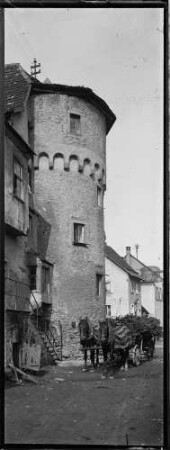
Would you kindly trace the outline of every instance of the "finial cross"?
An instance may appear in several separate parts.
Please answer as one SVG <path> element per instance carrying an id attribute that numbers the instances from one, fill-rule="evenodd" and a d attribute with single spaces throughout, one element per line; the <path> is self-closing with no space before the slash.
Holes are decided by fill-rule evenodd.
<path id="1" fill-rule="evenodd" d="M 41 67 L 41 64 L 39 63 L 37 63 L 36 58 L 34 58 L 33 63 L 33 65 L 31 65 L 31 75 L 35 77 L 36 79 L 36 75 L 42 72 L 40 71 L 42 70 L 35 70 L 40 67 Z"/>

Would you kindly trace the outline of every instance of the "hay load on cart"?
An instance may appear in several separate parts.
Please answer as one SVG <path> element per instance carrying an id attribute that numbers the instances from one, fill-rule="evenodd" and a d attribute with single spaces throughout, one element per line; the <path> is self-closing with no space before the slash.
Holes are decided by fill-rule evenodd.
<path id="1" fill-rule="evenodd" d="M 129 358 L 133 363 L 133 365 L 138 366 L 140 363 L 140 361 L 152 358 L 154 356 L 155 346 L 156 339 L 160 338 L 162 334 L 162 329 L 160 325 L 160 321 L 153 317 L 144 317 L 129 315 L 123 317 L 119 317 L 115 319 L 110 319 L 112 320 L 112 324 L 115 328 L 119 323 L 119 327 L 126 327 L 129 331 L 129 336 L 127 333 L 127 338 L 131 339 L 133 345 L 129 345 L 130 349 L 129 350 Z"/>

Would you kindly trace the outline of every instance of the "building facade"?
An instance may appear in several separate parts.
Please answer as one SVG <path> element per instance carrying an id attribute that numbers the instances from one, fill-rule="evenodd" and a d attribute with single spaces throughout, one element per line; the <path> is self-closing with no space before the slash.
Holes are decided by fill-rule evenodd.
<path id="1" fill-rule="evenodd" d="M 131 248 L 126 246 L 126 252 L 125 259 L 128 264 L 139 274 L 142 280 L 141 287 L 141 299 L 142 305 L 145 309 L 148 314 L 160 320 L 160 325 L 163 326 L 163 279 L 161 275 L 161 272 L 159 268 L 154 266 L 147 266 L 137 258 L 131 254 Z"/>
<path id="2" fill-rule="evenodd" d="M 105 260 L 106 282 L 106 313 L 107 317 L 113 317 L 124 316 L 128 314 L 141 315 L 141 280 L 137 272 L 132 269 L 124 260 L 120 255 L 119 255 L 110 247 L 106 245 L 105 254 Z"/>
<path id="3" fill-rule="evenodd" d="M 51 277 L 44 277 L 44 267 L 53 267 L 46 259 L 46 249 L 50 227 L 35 209 L 34 204 L 34 179 L 33 160 L 34 154 L 29 141 L 29 106 L 30 80 L 19 64 L 7 65 L 5 75 L 6 79 L 5 106 L 5 259 L 4 263 L 5 269 L 5 365 L 14 364 L 20 367 L 30 367 L 31 360 L 35 360 L 37 354 L 47 357 L 47 353 L 38 330 L 34 325 L 33 317 L 37 312 L 37 301 L 39 311 L 46 303 L 48 307 L 51 300 Z"/>
<path id="4" fill-rule="evenodd" d="M 22 169 L 16 165 L 16 183 L 19 187 L 21 180 L 25 188 L 24 201 L 20 197 L 18 217 L 21 217 L 21 212 L 24 207 L 24 237 L 21 245 L 16 241 L 19 258 L 15 266 L 17 272 L 19 267 L 28 288 L 28 313 L 32 312 L 40 316 L 55 331 L 62 322 L 63 356 L 74 357 L 80 355 L 78 325 L 80 317 L 89 316 L 94 323 L 105 317 L 105 243 L 103 202 L 106 185 L 106 137 L 116 118 L 106 103 L 88 88 L 41 83 L 27 74 L 19 64 L 6 65 L 6 120 L 25 146 L 30 150 L 32 156 L 22 163 Z M 16 201 L 14 191 L 15 174 L 12 174 L 11 201 Z M 6 244 L 6 252 L 12 257 L 12 242 Z M 13 216 L 11 206 L 5 210 Z M 20 156 L 23 160 L 23 148 Z M 24 300 L 21 305 L 27 305 Z"/>
<path id="5" fill-rule="evenodd" d="M 104 253 L 105 245 L 103 201 L 106 184 L 106 135 L 115 119 L 113 114 L 104 103 L 91 91 L 85 88 L 72 88 L 45 84 L 34 88 L 34 149 L 36 156 L 34 165 L 35 175 L 35 191 L 36 207 L 44 218 L 49 218 L 51 225 L 51 232 L 47 254 L 53 263 L 53 306 L 54 312 L 52 322 L 57 317 L 61 320 L 63 329 L 63 355 L 73 357 L 79 353 L 79 336 L 78 325 L 80 317 L 89 316 L 94 323 L 105 317 L 105 262 Z"/>

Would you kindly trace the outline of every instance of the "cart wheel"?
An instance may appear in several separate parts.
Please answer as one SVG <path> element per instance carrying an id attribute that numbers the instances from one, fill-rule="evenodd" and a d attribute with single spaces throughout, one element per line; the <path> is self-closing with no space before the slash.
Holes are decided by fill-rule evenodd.
<path id="1" fill-rule="evenodd" d="M 140 350 L 138 346 L 136 345 L 133 350 L 133 365 L 137 367 L 140 365 Z"/>
<path id="2" fill-rule="evenodd" d="M 154 347 L 153 349 L 152 347 L 148 349 L 147 356 L 148 360 L 153 358 L 154 354 Z"/>

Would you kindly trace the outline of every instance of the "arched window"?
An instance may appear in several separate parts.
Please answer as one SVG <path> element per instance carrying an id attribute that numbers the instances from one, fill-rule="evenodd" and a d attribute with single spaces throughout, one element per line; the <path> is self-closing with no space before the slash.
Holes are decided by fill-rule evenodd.
<path id="1" fill-rule="evenodd" d="M 55 171 L 55 169 L 62 170 L 63 172 L 64 168 L 64 156 L 62 154 L 58 153 L 54 156 L 53 165 Z"/>
<path id="2" fill-rule="evenodd" d="M 87 176 L 90 176 L 91 172 L 91 161 L 89 159 L 85 159 L 84 161 L 83 168 L 83 174 Z"/>
<path id="3" fill-rule="evenodd" d="M 72 155 L 71 157 L 70 155 L 69 163 L 69 167 L 71 172 L 78 172 L 78 166 L 79 168 L 78 159 L 76 155 Z"/>
<path id="4" fill-rule="evenodd" d="M 47 154 L 45 153 L 41 153 L 39 156 L 39 170 L 48 170 L 49 168 L 49 158 Z"/>

